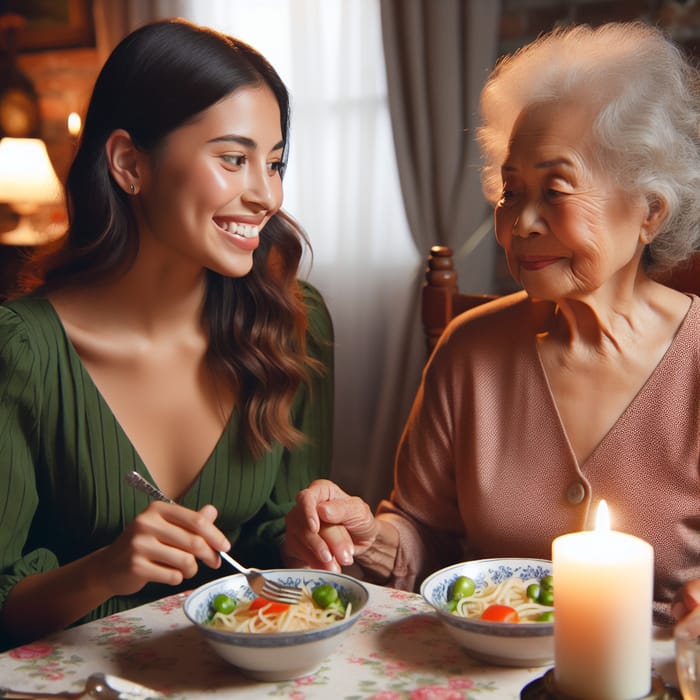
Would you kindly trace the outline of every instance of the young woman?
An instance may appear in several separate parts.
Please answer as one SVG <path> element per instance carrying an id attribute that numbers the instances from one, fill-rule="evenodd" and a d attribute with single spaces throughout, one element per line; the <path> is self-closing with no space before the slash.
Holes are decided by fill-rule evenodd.
<path id="1" fill-rule="evenodd" d="M 183 21 L 173 20 L 147 25 L 125 38 L 110 56 L 96 81 L 80 144 L 66 182 L 71 226 L 62 248 L 36 264 L 24 294 L 0 306 L 0 634 L 5 646 L 151 600 L 180 586 L 193 587 L 221 565 L 217 550 L 230 550 L 245 563 L 262 567 L 279 565 L 285 515 L 299 490 L 328 472 L 331 446 L 333 384 L 331 321 L 319 292 L 296 277 L 305 239 L 296 224 L 280 210 L 288 133 L 289 102 L 286 89 L 270 64 L 247 44 Z M 130 470 L 140 471 L 178 504 L 155 502 L 124 484 Z"/>

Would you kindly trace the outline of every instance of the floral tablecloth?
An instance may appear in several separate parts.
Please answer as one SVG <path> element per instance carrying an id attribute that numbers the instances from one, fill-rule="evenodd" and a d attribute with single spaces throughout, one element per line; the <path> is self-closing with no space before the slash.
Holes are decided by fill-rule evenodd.
<path id="1" fill-rule="evenodd" d="M 88 674 L 99 671 L 136 682 L 174 699 L 223 698 L 288 698 L 292 700 L 466 700 L 518 700 L 523 687 L 546 672 L 547 668 L 513 669 L 483 665 L 471 659 L 452 641 L 434 614 L 419 595 L 367 584 L 371 594 L 368 608 L 337 649 L 312 675 L 285 682 L 262 683 L 250 680 L 216 656 L 182 612 L 183 595 L 174 596 L 47 637 L 41 641 L 0 654 L 0 685 L 20 690 L 57 691 L 82 689 Z M 673 644 L 667 635 L 654 641 L 655 673 L 673 683 Z"/>

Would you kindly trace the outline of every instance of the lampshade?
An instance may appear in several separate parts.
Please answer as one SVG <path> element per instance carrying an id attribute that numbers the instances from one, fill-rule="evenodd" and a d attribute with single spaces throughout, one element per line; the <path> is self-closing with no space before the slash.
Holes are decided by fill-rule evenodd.
<path id="1" fill-rule="evenodd" d="M 41 205 L 59 204 L 62 200 L 62 187 L 50 161 L 46 147 L 42 140 L 34 138 L 17 138 L 5 137 L 0 140 L 0 202 L 9 204 L 20 216 L 19 226 L 15 230 L 0 233 L 0 243 L 16 245 L 35 245 L 46 242 L 60 235 L 55 226 L 49 227 L 45 230 L 37 230 L 29 219 L 29 215 L 34 214 Z"/>
<path id="2" fill-rule="evenodd" d="M 46 147 L 42 140 L 33 138 L 14 138 L 6 137 L 0 140 L 0 202 L 10 203 L 18 212 L 35 210 L 39 205 L 61 202 L 61 185 L 50 161 Z"/>

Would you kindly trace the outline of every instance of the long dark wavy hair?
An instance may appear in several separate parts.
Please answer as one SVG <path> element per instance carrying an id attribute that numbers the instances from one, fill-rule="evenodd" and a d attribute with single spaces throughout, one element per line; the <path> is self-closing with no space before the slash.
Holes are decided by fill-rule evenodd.
<path id="1" fill-rule="evenodd" d="M 180 19 L 153 22 L 132 32 L 114 49 L 97 78 L 84 123 L 81 139 L 67 177 L 66 190 L 70 229 L 60 247 L 34 260 L 23 278 L 22 293 L 46 294 L 57 289 L 118 277 L 130 267 L 138 253 L 139 235 L 126 193 L 111 179 L 104 145 L 115 129 L 125 129 L 139 149 L 146 152 L 156 149 L 164 137 L 224 97 L 243 87 L 267 85 L 275 95 L 280 109 L 282 137 L 287 151 L 289 124 L 289 94 L 277 73 L 263 56 L 243 42 Z M 304 440 L 290 421 L 290 408 L 300 383 L 308 380 L 308 369 L 321 370 L 306 352 L 307 317 L 296 275 L 306 238 L 294 221 L 281 210 L 265 224 L 249 275 L 233 279 L 207 269 L 202 321 L 210 334 L 207 361 L 215 372 L 228 378 L 241 412 L 243 444 L 253 456 L 259 456 L 277 441 L 290 448 Z"/>

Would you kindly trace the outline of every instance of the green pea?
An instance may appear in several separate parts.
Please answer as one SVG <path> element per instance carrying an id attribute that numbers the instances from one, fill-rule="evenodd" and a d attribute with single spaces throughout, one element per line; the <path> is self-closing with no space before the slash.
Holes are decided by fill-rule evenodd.
<path id="1" fill-rule="evenodd" d="M 464 576 L 459 576 L 455 581 L 451 589 L 450 600 L 456 601 L 469 596 L 473 595 L 476 588 L 476 584 L 471 578 Z"/>
<path id="2" fill-rule="evenodd" d="M 553 575 L 545 575 L 540 581 L 541 586 L 546 589 L 553 590 L 554 586 Z"/>
<path id="3" fill-rule="evenodd" d="M 537 602 L 542 605 L 553 606 L 554 602 L 554 594 L 553 590 L 542 588 L 537 598 Z"/>
<path id="4" fill-rule="evenodd" d="M 337 600 L 329 604 L 330 605 L 325 609 L 336 613 L 336 617 L 340 618 L 344 617 L 346 612 L 346 608 L 344 604 L 339 597 Z"/>
<path id="5" fill-rule="evenodd" d="M 322 584 L 315 587 L 312 591 L 312 597 L 315 603 L 321 608 L 325 609 L 338 601 L 338 593 L 334 586 L 330 584 Z"/>
<path id="6" fill-rule="evenodd" d="M 236 607 L 237 603 L 236 601 L 225 594 L 219 594 L 212 600 L 212 606 L 215 611 L 225 615 L 233 612 Z"/>
<path id="7" fill-rule="evenodd" d="M 540 594 L 541 588 L 540 584 L 536 583 L 532 583 L 527 586 L 526 593 L 527 597 L 534 602 L 537 602 Z"/>
<path id="8" fill-rule="evenodd" d="M 554 622 L 554 611 L 547 611 L 539 614 L 536 618 L 536 622 Z"/>

